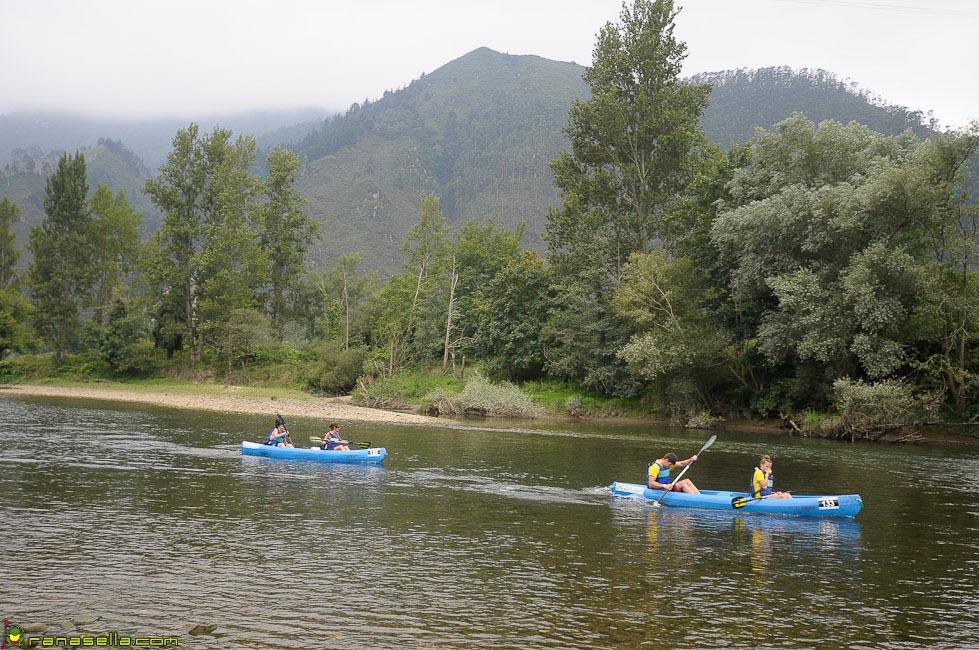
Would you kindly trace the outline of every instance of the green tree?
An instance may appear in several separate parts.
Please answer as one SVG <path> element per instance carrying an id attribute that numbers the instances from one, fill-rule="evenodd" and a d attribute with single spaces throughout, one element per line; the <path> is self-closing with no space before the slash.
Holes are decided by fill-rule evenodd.
<path id="1" fill-rule="evenodd" d="M 205 224 L 200 252 L 196 259 L 201 285 L 199 289 L 199 312 L 201 333 L 210 344 L 224 352 L 230 373 L 242 347 L 235 322 L 247 323 L 245 329 L 251 331 L 253 318 L 251 313 L 259 306 L 258 293 L 261 286 L 268 281 L 269 264 L 266 252 L 260 246 L 258 233 L 261 210 L 256 198 L 261 190 L 260 182 L 248 172 L 255 159 L 255 138 L 241 136 L 234 144 L 222 143 L 223 150 L 213 158 L 220 161 L 213 167 L 211 179 L 212 209 Z M 232 314 L 238 314 L 237 321 L 231 318 Z"/>
<path id="2" fill-rule="evenodd" d="M 29 272 L 29 283 L 35 307 L 34 317 L 38 333 L 49 342 L 61 358 L 77 344 L 83 302 L 90 292 L 93 276 L 91 234 L 91 216 L 86 197 L 88 189 L 86 178 L 84 156 L 79 152 L 72 156 L 65 154 L 60 157 L 57 168 L 47 180 L 44 207 L 46 216 L 40 226 L 35 226 L 30 233 L 30 250 L 32 257 Z"/>
<path id="3" fill-rule="evenodd" d="M 572 147 L 552 163 L 556 184 L 561 191 L 563 207 L 548 216 L 546 235 L 552 260 L 558 268 L 574 269 L 585 260 L 617 276 L 631 252 L 647 252 L 663 231 L 662 216 L 691 178 L 705 140 L 698 121 L 707 102 L 710 86 L 681 82 L 679 76 L 687 47 L 672 34 L 678 10 L 671 0 L 636 0 L 631 6 L 623 5 L 619 24 L 607 23 L 599 33 L 591 65 L 583 76 L 591 88 L 590 99 L 573 101 L 566 131 Z"/>
<path id="4" fill-rule="evenodd" d="M 143 317 L 137 313 L 131 313 L 126 303 L 117 298 L 108 311 L 105 326 L 102 330 L 99 345 L 99 351 L 101 356 L 116 373 L 122 370 L 137 356 L 138 343 L 143 331 Z"/>
<path id="5" fill-rule="evenodd" d="M 142 217 L 129 203 L 122 191 L 114 197 L 107 186 L 99 185 L 90 202 L 92 215 L 91 236 L 95 261 L 93 266 L 94 276 L 94 292 L 93 297 L 94 319 L 99 326 L 103 325 L 108 311 L 117 299 L 122 297 L 125 276 L 135 269 L 139 248 L 139 230 Z"/>
<path id="6" fill-rule="evenodd" d="M 9 351 L 26 350 L 30 345 L 30 326 L 32 311 L 29 301 L 17 289 L 7 288 L 0 288 L 0 361 L 4 358 Z"/>
<path id="7" fill-rule="evenodd" d="M 918 142 L 911 133 L 896 137 L 882 136 L 861 125 L 825 122 L 817 126 L 798 114 L 751 141 L 751 165 L 738 171 L 730 183 L 730 200 L 713 224 L 711 236 L 730 281 L 730 289 L 769 364 L 797 383 L 794 393 L 799 404 L 827 405 L 833 381 L 841 377 L 880 380 L 908 371 L 929 345 L 925 340 L 936 336 L 928 326 L 944 319 L 949 332 L 961 330 L 954 319 L 931 317 L 950 296 L 934 282 L 949 271 L 965 270 L 963 288 L 971 284 L 968 257 L 957 256 L 939 273 L 935 267 L 957 247 L 971 248 L 967 235 L 957 235 L 956 243 L 938 236 L 956 231 L 960 216 L 952 190 L 961 179 L 957 171 L 975 148 L 975 141 L 950 135 L 957 153 L 935 153 L 941 142 Z"/>
<path id="8" fill-rule="evenodd" d="M 405 257 L 404 275 L 409 276 L 414 286 L 411 302 L 408 310 L 405 334 L 405 349 L 413 360 L 428 359 L 441 352 L 445 319 L 448 307 L 450 289 L 452 252 L 449 238 L 450 230 L 440 206 L 438 197 L 434 195 L 423 195 L 420 201 L 419 222 L 409 230 L 401 247 Z"/>
<path id="9" fill-rule="evenodd" d="M 644 254 L 634 253 L 624 269 L 623 277 L 614 297 L 614 304 L 619 316 L 633 327 L 635 332 L 619 353 L 634 373 L 652 383 L 667 407 L 686 409 L 709 408 L 717 406 L 719 399 L 716 389 L 728 380 L 727 370 L 737 375 L 735 364 L 736 354 L 725 331 L 713 324 L 708 308 L 709 302 L 694 261 L 688 257 L 670 258 L 662 250 Z"/>
<path id="10" fill-rule="evenodd" d="M 378 290 L 378 280 L 375 273 L 363 273 L 358 270 L 362 257 L 359 253 L 351 253 L 342 256 L 318 278 L 317 283 L 322 310 L 322 322 L 321 333 L 326 338 L 338 338 L 342 343 L 342 350 L 349 349 L 352 337 L 356 342 L 364 342 L 369 328 L 368 315 L 365 308 L 372 295 Z"/>
<path id="11" fill-rule="evenodd" d="M 547 320 L 551 299 L 551 277 L 543 259 L 536 252 L 524 251 L 521 255 L 511 261 L 492 278 L 474 300 L 475 320 L 479 323 L 473 346 L 490 372 L 513 381 L 541 376 L 545 362 L 541 340 L 541 333 Z"/>
<path id="12" fill-rule="evenodd" d="M 585 80 L 591 88 L 591 98 L 573 102 L 566 131 L 572 147 L 551 164 L 563 206 L 548 213 L 545 236 L 559 294 L 547 327 L 547 365 L 549 372 L 582 381 L 587 387 L 610 394 L 627 394 L 637 387 L 618 351 L 627 343 L 631 328 L 615 314 L 611 300 L 630 254 L 650 252 L 655 242 L 672 232 L 666 219 L 701 165 L 707 146 L 698 120 L 708 100 L 709 86 L 681 82 L 679 76 L 687 46 L 674 37 L 674 21 L 678 11 L 671 0 L 638 0 L 622 9 L 618 24 L 607 23 L 600 32 Z"/>
<path id="13" fill-rule="evenodd" d="M 305 269 L 305 255 L 312 241 L 319 235 L 319 225 L 307 216 L 303 207 L 304 201 L 295 188 L 299 173 L 299 161 L 295 154 L 282 148 L 275 148 L 267 157 L 268 175 L 264 184 L 264 191 L 267 201 L 262 208 L 260 219 L 260 244 L 270 263 L 269 282 L 269 294 L 266 308 L 272 323 L 272 330 L 276 339 L 282 341 L 285 320 L 288 315 L 289 304 L 288 295 L 295 290 Z"/>
<path id="14" fill-rule="evenodd" d="M 19 208 L 5 197 L 0 200 L 0 290 L 13 286 L 16 278 L 16 265 L 21 252 L 17 249 L 15 235 L 13 228 L 19 219 Z"/>
<path id="15" fill-rule="evenodd" d="M 203 351 L 203 340 L 201 336 L 200 292 L 207 279 L 201 275 L 200 256 L 205 239 L 205 231 L 210 224 L 220 223 L 221 219 L 217 214 L 219 188 L 215 186 L 214 175 L 231 148 L 231 131 L 216 128 L 211 134 L 201 135 L 197 124 L 193 123 L 176 133 L 166 163 L 160 167 L 157 177 L 145 183 L 145 191 L 164 214 L 163 222 L 144 268 L 147 284 L 153 291 L 154 313 L 172 316 L 166 327 L 169 341 L 177 340 L 189 346 L 191 361 L 200 361 Z"/>

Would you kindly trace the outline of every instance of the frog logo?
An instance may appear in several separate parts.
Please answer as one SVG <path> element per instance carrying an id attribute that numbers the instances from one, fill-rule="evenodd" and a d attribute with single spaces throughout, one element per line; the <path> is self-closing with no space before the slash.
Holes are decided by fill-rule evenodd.
<path id="1" fill-rule="evenodd" d="M 9 620 L 3 619 L 3 625 L 4 631 L 2 641 L 0 644 L 0 648 L 5 648 L 19 646 L 23 636 L 23 630 L 18 626 L 14 624 L 11 624 Z"/>

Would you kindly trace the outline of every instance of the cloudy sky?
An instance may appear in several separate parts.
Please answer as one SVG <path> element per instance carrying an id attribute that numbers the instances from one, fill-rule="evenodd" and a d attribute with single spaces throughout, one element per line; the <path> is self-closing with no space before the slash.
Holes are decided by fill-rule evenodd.
<path id="1" fill-rule="evenodd" d="M 487 2 L 419 0 L 0 0 L 0 112 L 43 109 L 117 117 L 194 116 L 268 108 L 321 107 L 339 110 L 365 98 L 375 98 L 478 47 L 589 64 L 595 34 L 605 22 L 616 18 L 622 3 L 617 0 L 502 0 Z M 945 125 L 961 126 L 979 117 L 979 3 L 972 0 L 682 0 L 676 33 L 690 48 L 684 73 L 778 65 L 829 70 L 892 103 L 929 111 Z"/>

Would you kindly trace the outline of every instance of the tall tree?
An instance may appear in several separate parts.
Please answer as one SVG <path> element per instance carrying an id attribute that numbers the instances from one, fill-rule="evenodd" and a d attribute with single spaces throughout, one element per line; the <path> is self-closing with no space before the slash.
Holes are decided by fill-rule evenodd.
<path id="1" fill-rule="evenodd" d="M 679 77 L 687 46 L 674 37 L 674 21 L 678 12 L 671 0 L 636 0 L 631 6 L 623 5 L 618 24 L 607 23 L 599 33 L 591 64 L 584 76 L 592 91 L 589 99 L 573 101 L 566 130 L 572 147 L 552 163 L 556 184 L 562 195 L 563 207 L 549 214 L 546 235 L 552 260 L 558 268 L 575 268 L 585 260 L 617 276 L 632 252 L 647 252 L 661 233 L 663 216 L 694 173 L 699 150 L 706 143 L 698 121 L 709 96 L 710 86 L 682 83 Z"/>
<path id="2" fill-rule="evenodd" d="M 139 228 L 142 217 L 129 203 L 124 194 L 120 191 L 114 198 L 107 186 L 99 185 L 91 200 L 92 224 L 91 238 L 96 262 L 93 266 L 94 276 L 93 310 L 96 323 L 100 326 L 104 324 L 110 309 L 114 309 L 114 301 L 121 297 L 125 275 L 134 270 L 139 248 Z"/>
<path id="3" fill-rule="evenodd" d="M 276 339 L 281 341 L 289 305 L 287 297 L 297 286 L 305 267 L 305 255 L 311 243 L 319 234 L 319 225 L 309 218 L 304 209 L 304 201 L 295 188 L 299 173 L 299 161 L 295 153 L 281 148 L 276 148 L 269 154 L 267 160 L 268 174 L 263 189 L 268 202 L 262 208 L 261 215 L 260 244 L 270 263 L 269 294 L 266 308 L 272 323 L 272 330 Z"/>
<path id="4" fill-rule="evenodd" d="M 0 200 L 0 289 L 11 287 L 14 283 L 16 276 L 16 265 L 21 252 L 17 249 L 15 235 L 13 227 L 19 219 L 19 208 L 5 197 Z"/>
<path id="5" fill-rule="evenodd" d="M 189 345 L 191 361 L 199 361 L 203 355 L 202 318 L 203 291 L 211 279 L 206 275 L 221 267 L 212 258 L 207 270 L 201 265 L 206 244 L 225 229 L 234 227 L 227 219 L 230 212 L 233 220 L 245 219 L 237 210 L 242 198 L 230 195 L 246 185 L 225 162 L 230 158 L 232 167 L 241 165 L 243 154 L 231 141 L 231 131 L 218 128 L 208 135 L 200 135 L 198 125 L 193 123 L 175 134 L 170 154 L 156 177 L 147 182 L 145 190 L 164 214 L 163 224 L 150 247 L 153 254 L 145 257 L 146 282 L 153 292 L 154 314 L 166 320 L 156 341 Z M 265 273 L 260 273 L 261 282 L 265 282 Z M 249 180 L 248 191 L 254 191 Z"/>
<path id="6" fill-rule="evenodd" d="M 33 257 L 29 271 L 29 283 L 35 306 L 35 323 L 38 331 L 52 346 L 61 358 L 77 344 L 82 304 L 90 289 L 93 278 L 90 211 L 86 198 L 88 188 L 83 154 L 78 152 L 74 155 L 65 154 L 60 157 L 57 168 L 47 180 L 44 204 L 45 220 L 30 231 L 30 251 Z"/>
<path id="7" fill-rule="evenodd" d="M 233 366 L 237 350 L 247 349 L 249 334 L 264 329 L 255 323 L 266 319 L 260 314 L 248 313 L 257 311 L 259 288 L 268 281 L 268 259 L 258 240 L 260 213 L 257 197 L 261 189 L 260 181 L 249 173 L 255 158 L 255 138 L 242 136 L 233 144 L 223 143 L 220 154 L 211 158 L 217 162 L 211 173 L 212 211 L 207 215 L 200 252 L 196 259 L 201 284 L 199 291 L 199 313 L 202 333 L 207 341 L 223 352 L 227 360 L 229 373 Z"/>

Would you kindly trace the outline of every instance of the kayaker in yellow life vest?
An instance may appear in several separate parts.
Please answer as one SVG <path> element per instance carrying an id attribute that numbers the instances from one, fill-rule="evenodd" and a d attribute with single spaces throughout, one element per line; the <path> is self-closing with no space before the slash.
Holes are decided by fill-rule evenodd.
<path id="1" fill-rule="evenodd" d="M 773 462 L 771 456 L 767 455 L 762 455 L 759 466 L 754 469 L 751 482 L 751 498 L 765 497 L 772 498 L 791 498 L 791 494 L 787 492 L 778 492 L 774 491 L 773 469 Z"/>
<path id="2" fill-rule="evenodd" d="M 679 462 L 675 453 L 671 452 L 648 466 L 647 486 L 652 489 L 683 492 L 696 495 L 700 493 L 699 489 L 688 479 L 683 479 L 671 486 L 669 477 L 671 468 L 675 467 L 680 468 L 685 467 L 699 458 L 696 454 L 685 460 Z"/>

